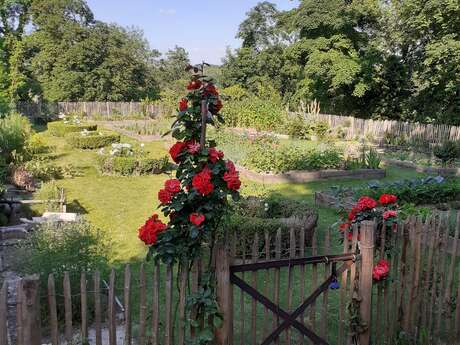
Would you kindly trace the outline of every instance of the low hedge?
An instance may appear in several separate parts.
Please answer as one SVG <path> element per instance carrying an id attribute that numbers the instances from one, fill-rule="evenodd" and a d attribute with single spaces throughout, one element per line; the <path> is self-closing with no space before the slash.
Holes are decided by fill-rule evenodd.
<path id="1" fill-rule="evenodd" d="M 104 156 L 99 158 L 99 168 L 102 174 L 125 176 L 137 175 L 158 174 L 165 172 L 169 167 L 169 160 L 167 156 L 159 158 L 126 157 L 118 157 Z"/>
<path id="2" fill-rule="evenodd" d="M 97 125 L 83 124 L 75 124 L 65 123 L 61 121 L 57 121 L 55 122 L 51 122 L 47 125 L 49 133 L 54 136 L 63 137 L 67 134 L 71 133 L 80 132 L 84 130 L 91 131 L 96 131 L 97 129 Z"/>
<path id="3" fill-rule="evenodd" d="M 100 133 L 94 132 L 90 132 L 86 136 L 79 133 L 72 134 L 67 137 L 67 141 L 72 147 L 82 149 L 95 149 L 99 148 L 104 147 L 113 143 L 120 142 L 120 135 L 116 134 Z"/>

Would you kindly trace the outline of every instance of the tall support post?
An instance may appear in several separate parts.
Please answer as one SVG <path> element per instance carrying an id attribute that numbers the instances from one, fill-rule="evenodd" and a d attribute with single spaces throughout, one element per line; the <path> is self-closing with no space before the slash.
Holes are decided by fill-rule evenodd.
<path id="1" fill-rule="evenodd" d="M 361 297 L 360 310 L 360 316 L 363 323 L 367 325 L 367 326 L 364 332 L 360 334 L 360 345 L 369 345 L 371 336 L 371 317 L 372 295 L 372 274 L 373 268 L 374 246 L 374 222 L 370 221 L 364 221 L 361 225 L 360 233 L 361 237 L 361 243 L 360 247 L 361 253 L 361 270 L 359 278 L 359 292 Z"/>
<path id="2" fill-rule="evenodd" d="M 223 320 L 222 327 L 215 332 L 216 340 L 215 345 L 229 345 L 233 344 L 232 334 L 233 332 L 233 300 L 230 278 L 230 269 L 231 259 L 227 247 L 221 243 L 216 243 L 215 252 L 215 262 L 216 266 L 215 271 L 217 282 L 217 300 L 221 314 L 222 312 Z"/>

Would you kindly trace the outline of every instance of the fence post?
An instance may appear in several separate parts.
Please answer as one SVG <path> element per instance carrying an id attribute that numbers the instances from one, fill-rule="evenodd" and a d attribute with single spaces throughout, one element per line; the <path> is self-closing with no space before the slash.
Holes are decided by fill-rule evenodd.
<path id="1" fill-rule="evenodd" d="M 34 275 L 34 276 L 25 277 L 19 282 L 20 286 L 22 302 L 20 306 L 21 308 L 22 334 L 23 344 L 32 345 L 41 345 L 41 330 L 40 311 L 39 288 L 39 277 Z"/>
<path id="2" fill-rule="evenodd" d="M 361 239 L 360 249 L 361 253 L 361 270 L 359 278 L 359 290 L 361 299 L 360 308 L 360 313 L 361 321 L 367 326 L 364 332 L 360 334 L 360 345 L 370 345 L 371 325 L 371 316 L 372 294 L 372 275 L 374 251 L 374 222 L 370 221 L 364 221 L 361 225 L 360 233 Z"/>
<path id="3" fill-rule="evenodd" d="M 232 292 L 230 278 L 230 262 L 231 260 L 226 246 L 218 243 L 215 249 L 216 267 L 217 291 L 217 299 L 223 318 L 223 323 L 221 328 L 216 331 L 216 345 L 228 345 L 233 344 L 232 334 L 233 328 L 233 311 Z"/>

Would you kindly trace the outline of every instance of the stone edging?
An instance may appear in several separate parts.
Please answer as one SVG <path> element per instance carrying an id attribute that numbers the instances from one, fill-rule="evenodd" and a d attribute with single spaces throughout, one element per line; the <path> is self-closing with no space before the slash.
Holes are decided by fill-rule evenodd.
<path id="1" fill-rule="evenodd" d="M 384 163 L 404 168 L 412 169 L 418 172 L 423 173 L 434 174 L 442 176 L 460 176 L 460 168 L 445 168 L 431 167 L 421 166 L 409 161 L 403 161 L 395 159 L 388 159 L 383 161 Z"/>
<path id="2" fill-rule="evenodd" d="M 238 166 L 239 171 L 241 176 L 250 180 L 262 183 L 301 183 L 321 180 L 345 178 L 360 179 L 376 178 L 377 179 L 386 177 L 386 171 L 383 169 L 367 169 L 345 170 L 330 170 L 308 171 L 303 170 L 299 171 L 291 171 L 284 173 L 276 174 L 264 173 L 260 173 Z"/>

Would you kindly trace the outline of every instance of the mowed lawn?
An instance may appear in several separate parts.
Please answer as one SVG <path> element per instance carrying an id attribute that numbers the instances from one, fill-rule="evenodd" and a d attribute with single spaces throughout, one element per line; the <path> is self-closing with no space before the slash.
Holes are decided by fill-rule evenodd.
<path id="1" fill-rule="evenodd" d="M 82 212 L 86 218 L 105 233 L 113 241 L 113 253 L 112 260 L 118 262 L 127 262 L 142 258 L 146 252 L 145 246 L 137 239 L 137 230 L 147 217 L 157 210 L 158 203 L 157 194 L 166 179 L 174 176 L 174 172 L 159 175 L 127 177 L 101 176 L 97 170 L 97 151 L 90 151 L 76 150 L 68 146 L 63 138 L 49 136 L 46 131 L 41 133 L 48 144 L 54 147 L 56 155 L 55 163 L 59 165 L 71 164 L 81 171 L 82 176 L 69 179 L 58 180 L 57 185 L 65 189 L 69 212 Z M 300 184 L 283 184 L 265 185 L 243 180 L 242 193 L 246 195 L 255 195 L 276 193 L 289 198 L 308 201 L 314 208 L 314 192 L 326 189 L 333 185 L 358 185 L 366 182 L 362 180 L 333 180 Z M 321 238 L 321 232 L 337 220 L 337 211 L 329 208 L 319 208 L 320 218 L 318 232 Z M 391 180 L 421 176 L 409 170 L 387 167 L 387 176 L 384 180 Z M 154 157 L 159 157 L 167 154 L 167 147 L 163 141 L 145 143 L 145 149 Z M 333 233 L 332 243 L 338 244 L 338 234 Z M 135 143 L 133 139 L 123 137 L 121 141 Z"/>

